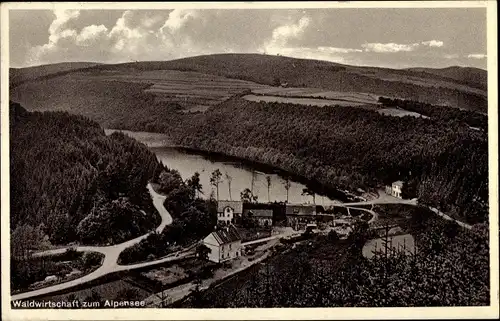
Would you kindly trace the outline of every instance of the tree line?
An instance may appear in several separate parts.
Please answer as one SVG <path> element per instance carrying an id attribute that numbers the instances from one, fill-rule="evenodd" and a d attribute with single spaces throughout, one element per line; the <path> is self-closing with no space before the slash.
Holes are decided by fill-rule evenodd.
<path id="1" fill-rule="evenodd" d="M 183 246 L 188 245 L 201 239 L 210 234 L 217 223 L 216 210 L 216 201 L 212 198 L 205 200 L 200 197 L 202 187 L 199 173 L 195 172 L 191 178 L 183 180 L 180 174 L 177 170 L 162 166 L 161 171 L 155 185 L 156 190 L 166 196 L 164 203 L 165 207 L 172 216 L 173 220 L 172 224 L 168 226 L 160 233 L 154 232 L 140 242 L 126 249 L 119 255 L 119 264 L 128 264 L 158 259 Z"/>
<path id="2" fill-rule="evenodd" d="M 417 101 L 402 99 L 393 99 L 385 97 L 379 97 L 378 102 L 387 107 L 401 108 L 409 111 L 416 112 L 435 119 L 439 119 L 440 122 L 458 122 L 487 131 L 488 121 L 488 116 L 477 112 L 444 106 L 434 105 Z"/>
<path id="3" fill-rule="evenodd" d="M 38 228 L 51 243 L 62 244 L 77 242 L 88 244 L 104 244 L 121 242 L 149 231 L 159 223 L 159 217 L 152 203 L 146 187 L 149 180 L 158 175 L 159 164 L 154 154 L 143 145 L 121 133 L 117 133 L 107 136 L 98 124 L 86 118 L 62 112 L 37 112 L 29 113 L 18 104 L 10 103 L 11 167 L 11 224 L 12 236 L 27 234 L 14 232 L 18 229 Z M 26 242 L 25 238 L 19 240 L 13 239 L 10 243 Z"/>
<path id="4" fill-rule="evenodd" d="M 191 148 L 225 154 L 263 163 L 297 174 L 324 185 L 353 190 L 360 188 L 367 190 L 380 187 L 397 180 L 408 182 L 421 202 L 439 208 L 473 224 L 486 221 L 488 216 L 488 146 L 486 132 L 472 130 L 462 121 L 452 121 L 443 117 L 433 117 L 428 119 L 409 117 L 388 117 L 373 111 L 341 106 L 319 108 L 312 106 L 247 101 L 237 96 L 201 114 L 189 115 L 174 113 L 164 116 L 161 123 L 149 122 L 148 126 L 169 134 L 176 143 Z"/>
<path id="5" fill-rule="evenodd" d="M 361 251 L 364 243 L 370 236 L 365 227 L 361 226 L 357 227 L 346 242 L 340 241 L 335 235 L 325 236 L 318 236 L 304 244 L 298 244 L 295 249 L 289 249 L 275 256 L 260 266 L 249 270 L 216 288 L 210 289 L 198 297 L 192 297 L 184 303 L 184 307 L 206 308 L 277 307 L 368 307 L 485 306 L 489 305 L 489 256 L 488 235 L 484 230 L 466 231 L 454 223 L 441 220 L 428 210 L 422 207 L 415 207 L 406 227 L 416 239 L 416 247 L 404 253 L 400 251 L 388 256 L 381 256 L 369 259 L 362 256 Z"/>

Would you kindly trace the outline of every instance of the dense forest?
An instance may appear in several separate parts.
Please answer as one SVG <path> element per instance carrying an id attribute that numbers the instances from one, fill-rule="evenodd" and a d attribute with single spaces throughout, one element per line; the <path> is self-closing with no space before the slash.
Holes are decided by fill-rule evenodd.
<path id="1" fill-rule="evenodd" d="M 26 234 L 15 232 L 32 228 L 45 235 L 52 244 L 67 244 L 75 241 L 87 244 L 101 244 L 118 243 L 142 234 L 157 226 L 160 220 L 146 188 L 147 182 L 154 177 L 160 167 L 155 156 L 142 144 L 118 132 L 107 137 L 97 123 L 81 116 L 76 116 L 61 112 L 37 112 L 29 113 L 18 104 L 10 103 L 11 213 L 11 228 L 13 236 Z M 18 241 L 24 240 L 12 240 L 13 246 Z"/>
<path id="2" fill-rule="evenodd" d="M 459 122 L 486 131 L 488 127 L 488 116 L 484 114 L 474 112 L 466 110 L 462 110 L 457 108 L 450 108 L 446 106 L 440 106 L 424 103 L 417 101 L 398 99 L 393 99 L 385 97 L 379 97 L 379 103 L 386 107 L 399 108 L 421 114 L 432 118 L 437 121 L 444 122 L 450 121 L 453 122 Z"/>
<path id="3" fill-rule="evenodd" d="M 165 228 L 161 233 L 153 233 L 139 243 L 132 246 L 126 249 L 119 255 L 119 264 L 128 264 L 157 259 L 162 257 L 178 249 L 178 246 L 184 246 L 197 241 L 203 238 L 211 232 L 217 223 L 216 210 L 216 203 L 214 199 L 204 200 L 198 197 L 202 188 L 198 172 L 184 182 L 178 170 L 173 170 L 163 167 L 156 183 L 156 189 L 167 197 L 164 202 L 164 206 L 172 216 L 174 222 Z"/>
<path id="4" fill-rule="evenodd" d="M 347 241 L 339 241 L 337 237 L 319 236 L 305 244 L 300 244 L 294 248 L 289 247 L 260 266 L 250 269 L 220 285 L 201 293 L 195 292 L 181 306 L 198 308 L 209 307 L 215 308 L 258 307 L 390 307 L 439 306 L 486 306 L 490 303 L 489 283 L 490 285 L 488 238 L 487 228 L 470 231 L 463 230 L 456 224 L 442 220 L 425 208 L 410 207 L 413 214 L 406 227 L 416 239 L 416 248 L 405 254 L 401 251 L 388 256 L 378 255 L 373 260 L 362 257 L 361 250 L 369 234 L 364 227 L 356 228 Z"/>
<path id="5" fill-rule="evenodd" d="M 209 110 L 203 114 L 187 115 L 180 113 L 169 113 L 159 121 L 155 118 L 144 118 L 126 127 L 138 130 L 146 128 L 169 134 L 177 144 L 196 149 L 222 153 L 268 164 L 329 186 L 351 189 L 361 188 L 366 189 L 378 187 L 397 180 L 403 180 L 413 187 L 420 202 L 436 207 L 472 224 L 485 221 L 488 217 L 488 154 L 487 131 L 471 129 L 457 111 L 457 118 L 435 116 L 428 119 L 409 117 L 393 117 L 381 115 L 374 111 L 347 107 L 319 107 L 276 103 L 252 102 L 236 97 L 229 100 Z M 483 118 L 478 118 L 480 127 L 485 125 Z"/>

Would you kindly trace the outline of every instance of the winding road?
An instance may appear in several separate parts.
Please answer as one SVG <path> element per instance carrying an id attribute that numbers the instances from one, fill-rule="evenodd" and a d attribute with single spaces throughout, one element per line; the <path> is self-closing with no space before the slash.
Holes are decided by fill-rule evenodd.
<path id="1" fill-rule="evenodd" d="M 118 244 L 110 246 L 87 246 L 67 247 L 54 250 L 49 250 L 35 254 L 35 256 L 45 256 L 63 253 L 69 248 L 73 248 L 77 251 L 82 252 L 97 252 L 104 255 L 104 259 L 102 265 L 94 271 L 80 278 L 40 289 L 22 293 L 11 296 L 11 301 L 27 299 L 33 297 L 49 294 L 58 291 L 67 289 L 99 278 L 105 275 L 116 272 L 135 269 L 166 262 L 177 260 L 193 253 L 188 249 L 171 254 L 158 260 L 128 265 L 122 265 L 118 264 L 118 258 L 120 253 L 127 248 L 138 243 L 153 232 L 150 232 L 128 241 Z M 147 187 L 151 196 L 154 205 L 161 217 L 161 222 L 155 231 L 160 233 L 168 225 L 172 223 L 172 217 L 163 205 L 166 196 L 158 194 L 154 189 L 150 183 Z"/>
<path id="2" fill-rule="evenodd" d="M 122 251 L 131 246 L 138 243 L 153 232 L 150 232 L 128 241 L 118 244 L 110 246 L 88 246 L 66 247 L 37 253 L 33 256 L 47 256 L 64 253 L 69 248 L 73 248 L 77 251 L 84 252 L 97 252 L 104 255 L 104 260 L 101 266 L 96 270 L 80 278 L 40 289 L 22 293 L 11 296 L 11 301 L 26 299 L 49 294 L 58 291 L 67 289 L 99 278 L 105 275 L 116 272 L 141 268 L 172 261 L 178 260 L 193 254 L 193 246 L 171 254 L 157 260 L 128 265 L 122 265 L 118 264 L 118 257 Z M 334 207 L 354 208 L 368 212 L 373 215 L 368 223 L 372 223 L 377 220 L 378 214 L 371 209 L 355 207 L 362 205 L 391 204 L 400 204 L 417 205 L 417 200 L 403 200 L 379 193 L 379 198 L 370 201 L 336 204 Z M 164 228 L 172 223 L 172 217 L 163 205 L 166 196 L 157 193 L 150 183 L 147 187 L 151 196 L 154 205 L 160 215 L 162 220 L 159 226 L 154 230 L 159 233 L 162 232 Z M 433 212 L 447 220 L 455 221 L 458 225 L 471 230 L 472 226 L 456 220 L 434 208 L 430 208 Z M 284 237 L 286 233 L 249 242 L 242 244 L 243 246 Z"/>

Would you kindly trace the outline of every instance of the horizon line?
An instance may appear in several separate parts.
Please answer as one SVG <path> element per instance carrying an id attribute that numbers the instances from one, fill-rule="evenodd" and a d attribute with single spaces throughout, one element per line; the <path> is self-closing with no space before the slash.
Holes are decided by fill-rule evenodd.
<path id="1" fill-rule="evenodd" d="M 432 67 L 421 65 L 410 67 L 394 67 L 380 66 L 368 64 L 351 64 L 341 63 L 329 60 L 325 60 L 312 58 L 300 58 L 278 54 L 270 54 L 254 52 L 248 52 L 246 53 L 242 52 L 240 53 L 216 53 L 196 55 L 162 60 L 137 60 L 131 59 L 130 61 L 114 62 L 79 61 L 63 61 L 17 67 L 11 66 L 9 61 L 9 69 L 21 69 L 41 67 L 60 64 L 81 63 L 86 63 L 100 65 L 120 65 L 134 63 L 161 62 L 166 62 L 199 57 L 227 55 L 257 55 L 275 57 L 281 57 L 290 59 L 305 60 L 320 61 L 339 65 L 357 67 L 376 68 L 398 70 L 408 70 L 422 68 L 438 70 L 452 68 L 465 68 L 478 69 L 487 72 L 489 71 L 483 68 L 467 65 L 449 65 L 442 67 Z"/>

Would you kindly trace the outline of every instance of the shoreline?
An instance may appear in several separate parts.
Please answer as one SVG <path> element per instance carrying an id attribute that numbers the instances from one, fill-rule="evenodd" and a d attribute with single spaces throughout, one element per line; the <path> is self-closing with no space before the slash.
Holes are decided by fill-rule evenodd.
<path id="1" fill-rule="evenodd" d="M 277 167 L 273 165 L 241 157 L 227 154 L 220 152 L 200 149 L 187 146 L 173 144 L 168 135 L 163 133 L 135 131 L 120 129 L 112 129 L 104 128 L 107 135 L 117 131 L 122 132 L 144 144 L 154 152 L 155 149 L 171 149 L 188 154 L 202 156 L 206 159 L 215 162 L 234 162 L 246 169 L 262 171 L 266 174 L 276 174 L 282 177 L 288 177 L 293 181 L 304 185 L 311 188 L 318 196 L 324 196 L 343 203 L 347 202 L 360 201 L 359 196 L 353 191 L 346 192 L 337 187 L 327 186 L 317 181 L 281 168 Z M 154 138 L 150 141 L 143 137 L 148 134 Z"/>

